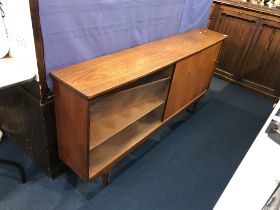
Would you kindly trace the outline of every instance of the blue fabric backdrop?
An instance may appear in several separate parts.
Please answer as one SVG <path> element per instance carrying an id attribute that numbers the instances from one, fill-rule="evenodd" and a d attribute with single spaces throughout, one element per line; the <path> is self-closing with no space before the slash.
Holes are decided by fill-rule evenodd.
<path id="1" fill-rule="evenodd" d="M 49 72 L 55 69 L 92 58 L 97 57 L 148 42 L 166 37 L 181 32 L 195 28 L 204 26 L 207 20 L 212 0 L 40 0 L 39 2 L 41 23 L 43 36 L 48 85 L 52 90 L 52 83 L 49 77 Z"/>

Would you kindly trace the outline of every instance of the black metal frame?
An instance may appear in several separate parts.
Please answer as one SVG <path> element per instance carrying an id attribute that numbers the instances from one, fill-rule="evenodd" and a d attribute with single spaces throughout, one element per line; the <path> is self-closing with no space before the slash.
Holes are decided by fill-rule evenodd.
<path id="1" fill-rule="evenodd" d="M 23 167 L 18 163 L 14 161 L 2 159 L 0 159 L 0 164 L 3 164 L 12 166 L 18 169 L 20 173 L 21 179 L 21 180 L 23 184 L 27 182 L 26 175 Z"/>

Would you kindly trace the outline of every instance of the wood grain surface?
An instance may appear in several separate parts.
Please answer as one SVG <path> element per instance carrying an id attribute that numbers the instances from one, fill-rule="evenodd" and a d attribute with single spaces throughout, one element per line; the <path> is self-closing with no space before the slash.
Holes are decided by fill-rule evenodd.
<path id="1" fill-rule="evenodd" d="M 178 113 L 178 111 L 194 102 L 198 96 L 203 94 L 208 88 L 209 83 L 214 70 L 221 46 L 221 42 L 199 53 L 177 63 L 174 74 L 169 95 L 165 112 L 164 120 L 166 120 Z"/>
<path id="2" fill-rule="evenodd" d="M 84 97 L 91 99 L 97 96 L 113 89 L 119 87 L 148 75 L 167 66 L 177 62 L 206 48 L 221 41 L 227 37 L 219 33 L 204 29 L 195 29 L 195 30 L 177 35 L 164 39 L 142 45 L 122 51 L 116 53 L 90 60 L 54 71 L 51 74 L 52 78 L 61 82 L 72 88 Z"/>
<path id="3" fill-rule="evenodd" d="M 88 130 L 89 120 L 89 102 L 81 97 L 75 92 L 74 93 L 71 89 L 60 83 L 55 82 L 54 85 L 55 109 L 56 120 L 57 130 L 58 146 L 59 150 L 59 157 L 73 170 L 81 177 L 86 180 L 88 180 L 88 138 L 89 134 Z"/>

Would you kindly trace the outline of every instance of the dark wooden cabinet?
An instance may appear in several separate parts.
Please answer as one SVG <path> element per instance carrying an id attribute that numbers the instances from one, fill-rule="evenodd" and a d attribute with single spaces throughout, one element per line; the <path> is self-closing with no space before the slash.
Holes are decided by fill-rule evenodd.
<path id="1" fill-rule="evenodd" d="M 233 3 L 230 1 L 217 1 L 212 5 L 214 6 L 213 13 L 210 20 L 209 28 L 228 35 L 228 39 L 225 40 L 217 67 L 215 73 L 219 77 L 230 80 L 239 84 L 250 88 L 266 95 L 276 98 L 280 96 L 279 89 L 280 91 L 280 70 L 278 67 L 280 63 L 278 57 L 280 54 L 280 12 L 278 17 L 275 13 L 269 14 L 265 8 L 265 12 L 259 8 L 244 6 L 244 4 Z"/>
<path id="2" fill-rule="evenodd" d="M 228 39 L 224 41 L 224 46 L 221 52 L 221 54 L 217 68 L 222 71 L 224 71 L 230 74 L 235 78 L 239 77 L 238 70 L 239 70 L 245 55 L 246 50 L 250 45 L 250 41 L 256 29 L 257 21 L 257 17 L 250 15 L 242 13 L 242 10 L 235 11 L 228 7 L 222 6 L 219 11 L 217 20 L 217 24 L 215 24 L 214 30 L 228 35 Z"/>
<path id="3" fill-rule="evenodd" d="M 215 4 L 212 4 L 210 11 L 209 20 L 208 18 L 207 27 L 209 28 L 213 17 L 214 15 Z"/>
<path id="4" fill-rule="evenodd" d="M 239 73 L 242 79 L 250 82 L 255 83 L 267 93 L 274 95 L 274 94 L 279 96 L 280 72 L 279 65 L 280 67 L 280 24 L 271 21 L 263 20 L 265 21 L 260 21 L 260 25 L 257 29 L 252 40 L 252 43 L 249 48 L 244 59 L 243 64 L 240 69 Z"/>

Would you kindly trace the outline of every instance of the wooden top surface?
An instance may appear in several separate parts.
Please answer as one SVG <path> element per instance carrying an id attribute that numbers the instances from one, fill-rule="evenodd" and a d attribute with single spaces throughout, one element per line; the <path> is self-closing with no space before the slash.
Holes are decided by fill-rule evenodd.
<path id="1" fill-rule="evenodd" d="M 105 56 L 93 59 L 56 70 L 50 73 L 53 79 L 57 80 L 72 88 L 84 97 L 91 99 L 99 95 L 138 79 L 150 74 L 158 70 L 181 60 L 204 49 L 221 41 L 227 37 L 225 35 L 205 29 L 197 29 L 187 32 L 186 32 L 157 41 L 152 42 Z"/>

